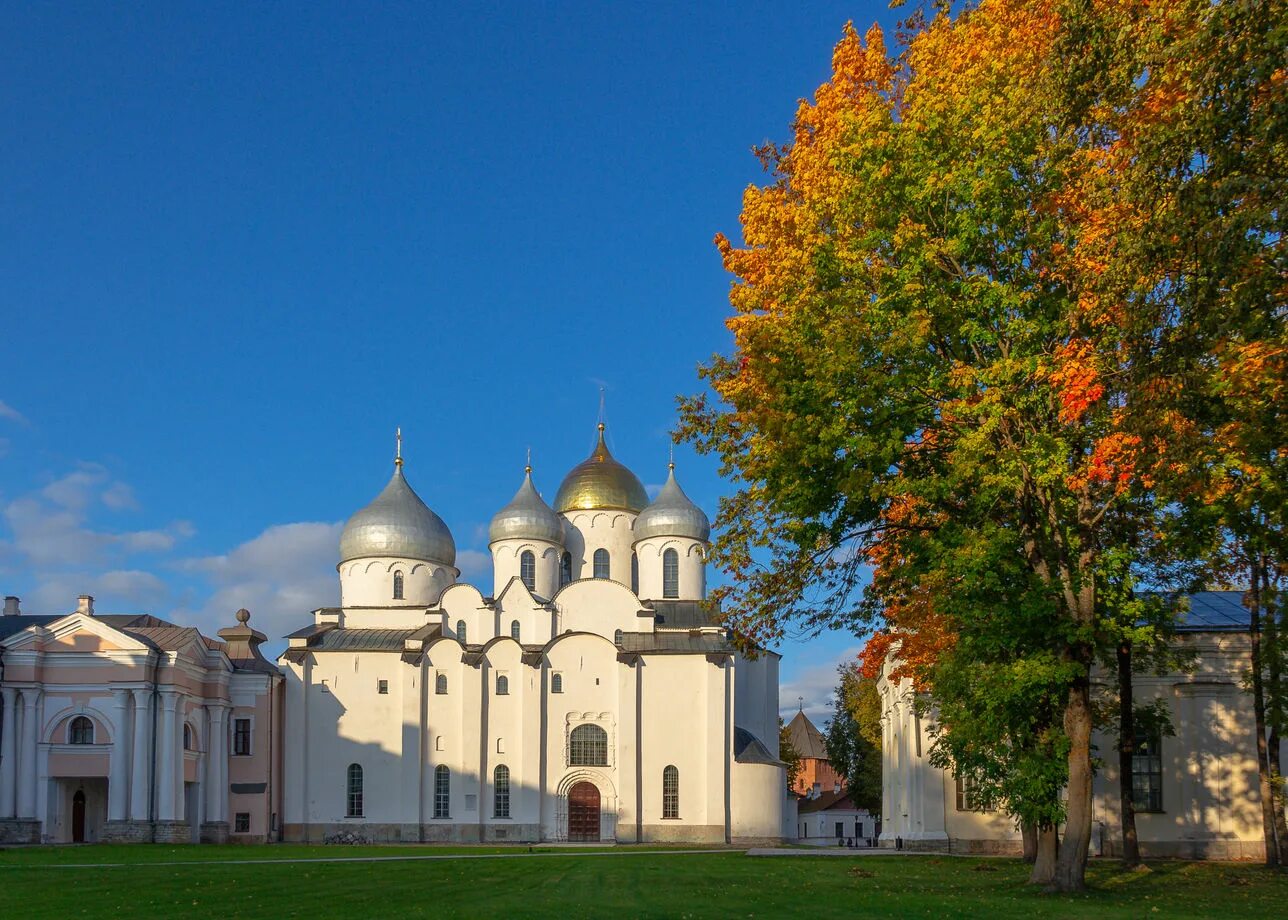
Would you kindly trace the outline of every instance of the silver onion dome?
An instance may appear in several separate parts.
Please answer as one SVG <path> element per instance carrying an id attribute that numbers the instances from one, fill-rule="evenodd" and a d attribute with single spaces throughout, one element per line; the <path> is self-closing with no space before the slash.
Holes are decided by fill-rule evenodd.
<path id="1" fill-rule="evenodd" d="M 345 525 L 340 540 L 341 563 L 361 557 L 387 556 L 427 561 L 449 566 L 455 566 L 456 550 L 454 540 L 445 522 L 422 501 L 403 476 L 401 457 L 396 462 L 395 471 L 389 483 L 371 503 L 354 514 Z"/>
<path id="2" fill-rule="evenodd" d="M 674 473 L 674 464 L 671 465 L 667 481 L 655 499 L 636 518 L 633 531 L 635 542 L 657 536 L 678 536 L 707 541 L 710 535 L 710 523 L 706 514 L 690 500 L 677 483 Z"/>
<path id="3" fill-rule="evenodd" d="M 489 529 L 489 541 L 493 543 L 508 539 L 533 539 L 561 545 L 563 541 L 563 526 L 561 520 L 539 494 L 532 483 L 531 468 L 527 466 L 523 483 L 510 502 L 493 517 Z"/>

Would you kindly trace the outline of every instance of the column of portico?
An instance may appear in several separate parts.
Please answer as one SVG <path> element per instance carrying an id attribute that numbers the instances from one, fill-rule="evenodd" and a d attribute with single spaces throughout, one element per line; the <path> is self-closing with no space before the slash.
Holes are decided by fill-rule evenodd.
<path id="1" fill-rule="evenodd" d="M 20 722 L 17 717 L 17 705 L 18 693 L 16 688 L 8 687 L 0 690 L 0 697 L 3 707 L 3 734 L 0 738 L 0 819 L 16 817 L 17 767 L 17 745 L 16 740 Z"/>
<path id="2" fill-rule="evenodd" d="M 209 718 L 207 751 L 206 812 L 208 821 L 215 823 L 227 823 L 227 730 L 226 725 L 227 705 L 220 703 L 206 705 Z"/>
<path id="3" fill-rule="evenodd" d="M 175 801 L 176 747 L 175 731 L 176 723 L 175 711 L 179 700 L 179 694 L 173 690 L 161 690 L 160 695 L 157 783 L 157 820 L 162 821 L 176 821 Z"/>
<path id="4" fill-rule="evenodd" d="M 21 758 L 22 762 L 19 773 L 17 817 L 31 819 L 37 817 L 37 751 L 39 740 L 41 690 L 27 687 L 22 693 L 24 714 Z"/>
<path id="5" fill-rule="evenodd" d="M 108 821 L 119 821 L 126 819 L 129 788 L 129 754 L 127 725 L 128 721 L 127 713 L 130 691 L 126 689 L 116 689 L 112 691 L 114 718 L 112 744 L 109 763 L 108 802 Z"/>
<path id="6" fill-rule="evenodd" d="M 186 799 L 185 794 L 186 753 L 182 743 L 183 729 L 186 719 L 186 703 L 187 697 L 181 693 L 178 697 L 173 721 L 174 731 L 174 744 L 175 754 L 173 787 L 174 801 L 174 812 L 176 819 L 181 820 L 190 817 L 185 814 Z"/>
<path id="7" fill-rule="evenodd" d="M 151 766 L 151 753 L 150 691 L 146 689 L 134 689 L 132 693 L 134 706 L 132 739 L 132 751 L 130 773 L 131 783 L 130 787 L 129 818 L 134 821 L 148 821 L 150 816 L 149 785 Z"/>

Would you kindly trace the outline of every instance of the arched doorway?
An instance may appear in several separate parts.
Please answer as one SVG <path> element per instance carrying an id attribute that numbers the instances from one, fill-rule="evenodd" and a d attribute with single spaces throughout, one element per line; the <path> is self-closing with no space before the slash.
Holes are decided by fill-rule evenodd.
<path id="1" fill-rule="evenodd" d="M 586 781 L 581 781 L 572 786 L 568 794 L 568 840 L 573 841 L 600 841 L 600 793 L 595 785 Z"/>
<path id="2" fill-rule="evenodd" d="M 86 797 L 83 789 L 78 789 L 73 796 L 72 807 L 72 842 L 77 843 L 85 842 Z"/>

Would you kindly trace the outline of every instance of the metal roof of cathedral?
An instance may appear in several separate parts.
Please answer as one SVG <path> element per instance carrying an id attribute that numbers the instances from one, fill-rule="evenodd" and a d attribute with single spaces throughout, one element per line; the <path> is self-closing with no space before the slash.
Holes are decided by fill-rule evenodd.
<path id="1" fill-rule="evenodd" d="M 670 463 L 667 482 L 655 499 L 639 515 L 634 524 L 633 532 L 635 542 L 651 537 L 662 536 L 678 536 L 707 541 L 710 535 L 710 524 L 707 516 L 683 491 L 676 480 L 674 472 L 674 463 Z"/>
<path id="2" fill-rule="evenodd" d="M 556 544 L 563 543 L 563 523 L 535 489 L 531 476 L 531 466 L 525 468 L 525 479 L 509 503 L 494 516 L 489 527 L 489 543 L 507 539 L 534 539 Z"/>
<path id="3" fill-rule="evenodd" d="M 565 477 L 559 488 L 553 508 L 560 513 L 579 510 L 623 510 L 638 513 L 648 505 L 648 497 L 643 485 L 633 472 L 612 457 L 605 443 L 605 425 L 601 422 L 598 426 L 598 441 L 590 456 L 572 469 Z"/>
<path id="4" fill-rule="evenodd" d="M 427 561 L 449 566 L 455 566 L 456 549 L 453 537 L 444 521 L 424 503 L 407 482 L 402 472 L 402 459 L 400 455 L 396 459 L 394 473 L 387 485 L 371 503 L 354 514 L 345 525 L 340 540 L 341 563 L 364 557 L 387 556 Z"/>

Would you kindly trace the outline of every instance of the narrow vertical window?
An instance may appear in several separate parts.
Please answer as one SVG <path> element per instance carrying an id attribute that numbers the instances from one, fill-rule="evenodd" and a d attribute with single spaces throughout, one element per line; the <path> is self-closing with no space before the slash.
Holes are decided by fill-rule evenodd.
<path id="1" fill-rule="evenodd" d="M 676 599 L 679 595 L 679 573 L 678 552 L 674 549 L 666 549 L 663 554 L 663 599 Z"/>
<path id="2" fill-rule="evenodd" d="M 189 724 L 185 723 L 183 727 L 183 749 L 186 751 L 194 750 L 193 743 L 193 735 L 191 726 Z"/>
<path id="3" fill-rule="evenodd" d="M 515 620 L 510 623 L 510 637 L 516 641 L 519 641 L 521 637 L 521 630 L 520 621 Z"/>
<path id="4" fill-rule="evenodd" d="M 610 578 L 610 559 L 608 550 L 601 548 L 596 550 L 593 555 L 593 577 L 597 579 L 606 579 Z"/>
<path id="5" fill-rule="evenodd" d="M 563 685 L 562 674 L 558 673 L 553 673 L 551 680 L 551 693 L 563 693 Z"/>
<path id="6" fill-rule="evenodd" d="M 624 634 L 622 629 L 616 629 L 614 635 L 614 643 L 619 646 L 623 645 L 622 644 Z"/>
<path id="7" fill-rule="evenodd" d="M 520 577 L 525 586 L 531 591 L 535 591 L 535 556 L 533 552 L 529 550 L 525 550 L 521 555 L 520 560 Z"/>
<path id="8" fill-rule="evenodd" d="M 458 620 L 456 624 L 456 636 L 462 645 L 466 645 L 467 639 L 466 624 L 464 620 Z"/>
<path id="9" fill-rule="evenodd" d="M 441 672 L 436 675 L 435 684 L 435 691 L 437 695 L 446 695 L 448 691 L 448 679 L 446 674 Z"/>
<path id="10" fill-rule="evenodd" d="M 363 817 L 363 770 L 361 766 L 355 763 L 349 765 L 347 772 L 347 817 Z"/>
<path id="11" fill-rule="evenodd" d="M 68 743 L 78 745 L 89 745 L 94 743 L 94 727 L 90 719 L 84 716 L 78 716 L 71 720 L 68 732 Z"/>
<path id="12" fill-rule="evenodd" d="M 669 765 L 663 769 L 663 811 L 662 818 L 667 819 L 677 819 L 679 815 L 679 793 L 678 770 L 675 766 Z"/>
<path id="13" fill-rule="evenodd" d="M 402 571 L 396 571 L 393 576 L 393 599 L 404 599 L 404 577 Z"/>
<path id="14" fill-rule="evenodd" d="M 560 570 L 560 586 L 566 585 L 572 581 L 572 558 L 570 552 L 564 552 L 561 557 Z"/>
<path id="15" fill-rule="evenodd" d="M 450 794 L 450 773 L 448 767 L 444 765 L 439 765 L 435 769 L 433 818 L 449 818 Z"/>
<path id="16" fill-rule="evenodd" d="M 251 754 L 251 719 L 234 719 L 234 755 L 241 755 L 245 756 Z"/>
<path id="17" fill-rule="evenodd" d="M 505 675 L 498 675 L 496 679 L 496 695 L 508 695 L 508 677 Z"/>
<path id="18" fill-rule="evenodd" d="M 1132 759 L 1131 796 L 1135 809 L 1142 812 L 1162 812 L 1162 781 L 1161 732 L 1137 728 L 1135 735 L 1135 742 Z"/>
<path id="19" fill-rule="evenodd" d="M 508 767 L 504 765 L 498 765 L 494 772 L 494 818 L 510 818 L 510 779 Z"/>
<path id="20" fill-rule="evenodd" d="M 638 555 L 633 551 L 631 555 L 631 588 L 634 593 L 639 594 L 639 572 Z"/>

